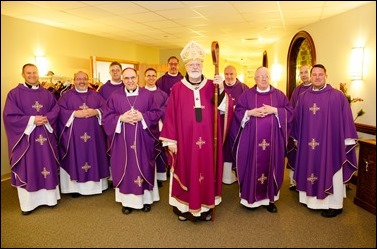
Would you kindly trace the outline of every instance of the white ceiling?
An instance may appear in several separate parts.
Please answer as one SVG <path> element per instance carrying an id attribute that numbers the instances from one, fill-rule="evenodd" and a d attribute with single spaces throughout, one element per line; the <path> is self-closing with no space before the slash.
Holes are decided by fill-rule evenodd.
<path id="1" fill-rule="evenodd" d="M 183 48 L 191 39 L 208 48 L 209 54 L 212 41 L 219 41 L 220 56 L 228 60 L 241 62 L 252 61 L 256 59 L 260 62 L 264 48 L 285 35 L 295 33 L 303 29 L 308 25 L 342 13 L 373 1 L 241 1 L 161 1 L 155 2 L 147 1 L 18 1 L 1 1 L 1 14 L 12 17 L 65 29 L 104 37 L 156 47 L 162 49 L 172 49 Z"/>

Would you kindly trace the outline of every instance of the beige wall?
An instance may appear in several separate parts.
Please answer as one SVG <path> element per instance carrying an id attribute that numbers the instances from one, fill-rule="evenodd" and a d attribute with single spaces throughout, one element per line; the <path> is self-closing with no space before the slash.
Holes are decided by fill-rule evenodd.
<path id="1" fill-rule="evenodd" d="M 359 118 L 357 122 L 376 126 L 376 6 L 376 2 L 367 5 L 303 28 L 285 37 L 268 48 L 262 49 L 267 51 L 269 64 L 278 63 L 283 69 L 281 80 L 277 84 L 278 88 L 286 92 L 286 58 L 291 40 L 298 31 L 305 30 L 312 36 L 316 47 L 317 57 L 317 62 L 326 65 L 328 72 L 328 82 L 338 88 L 340 82 L 347 82 L 350 87 L 349 91 L 352 96 L 364 98 L 364 102 L 353 104 L 352 108 L 356 111 L 362 108 L 366 111 L 365 115 Z M 174 50 L 160 51 L 152 48 L 114 40 L 59 29 L 15 19 L 1 15 L 1 22 L 1 116 L 2 114 L 6 95 L 18 82 L 22 82 L 21 71 L 23 64 L 34 61 L 34 53 L 39 49 L 43 49 L 54 73 L 63 76 L 71 76 L 76 70 L 84 70 L 89 72 L 90 68 L 89 58 L 93 55 L 102 57 L 113 58 L 135 61 L 146 64 L 164 64 L 171 54 L 178 55 L 180 51 Z M 364 80 L 360 86 L 351 84 L 348 76 L 351 50 L 359 39 L 364 40 L 366 59 Z M 7 141 L 3 125 L 1 129 L 1 176 L 10 172 L 8 158 Z M 224 67 L 229 64 L 235 65 L 239 74 L 255 70 L 221 58 L 221 43 L 220 48 L 220 73 L 223 73 Z M 212 78 L 214 71 L 208 43 L 208 53 L 204 65 L 204 73 L 208 78 Z M 248 82 L 250 86 L 254 82 Z"/>
<path id="2" fill-rule="evenodd" d="M 22 66 L 26 63 L 35 63 L 34 54 L 39 50 L 43 51 L 50 65 L 49 70 L 52 70 L 56 75 L 72 77 L 75 72 L 79 70 L 83 70 L 90 73 L 90 56 L 95 56 L 135 61 L 146 64 L 159 64 L 159 50 L 151 47 L 139 46 L 134 44 L 108 39 L 65 30 L 29 22 L 1 15 L 1 104 L 1 118 L 7 93 L 20 82 L 23 82 L 21 75 Z M 7 143 L 4 127 L 2 122 L 1 129 L 1 176 L 10 172 L 8 156 Z"/>
<path id="3" fill-rule="evenodd" d="M 324 65 L 327 69 L 328 78 L 327 82 L 332 84 L 332 86 L 339 89 L 339 83 L 346 83 L 349 87 L 348 91 L 352 97 L 360 97 L 365 101 L 352 104 L 351 107 L 355 117 L 358 110 L 363 109 L 367 113 L 357 119 L 358 123 L 366 124 L 376 126 L 376 1 L 364 6 L 331 18 L 325 19 L 315 24 L 310 25 L 301 29 L 307 31 L 313 38 L 316 50 L 316 62 Z M 269 66 L 276 62 L 284 68 L 281 80 L 278 85 L 279 89 L 286 91 L 286 75 L 288 49 L 292 39 L 298 31 L 282 39 L 270 47 L 266 49 L 268 53 Z M 360 40 L 365 44 L 364 77 L 362 83 L 351 83 L 350 77 L 351 49 L 357 45 Z"/>

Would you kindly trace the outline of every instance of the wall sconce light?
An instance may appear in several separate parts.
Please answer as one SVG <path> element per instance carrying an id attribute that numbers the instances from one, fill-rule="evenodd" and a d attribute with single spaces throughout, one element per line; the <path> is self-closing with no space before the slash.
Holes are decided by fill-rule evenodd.
<path id="1" fill-rule="evenodd" d="M 45 56 L 35 56 L 35 63 L 38 68 L 39 74 L 39 75 L 43 76 L 47 75 L 49 64 L 48 66 L 48 61 Z"/>
<path id="2" fill-rule="evenodd" d="M 277 85 L 281 78 L 282 72 L 283 71 L 282 66 L 276 63 L 275 62 L 272 66 L 271 71 L 271 79 L 275 86 L 277 86 Z"/>
<path id="3" fill-rule="evenodd" d="M 351 76 L 351 80 L 353 81 L 362 80 L 363 78 L 363 72 L 364 52 L 364 48 L 362 47 L 354 47 L 353 49 L 352 47 L 351 60 L 351 70 L 350 68 Z"/>

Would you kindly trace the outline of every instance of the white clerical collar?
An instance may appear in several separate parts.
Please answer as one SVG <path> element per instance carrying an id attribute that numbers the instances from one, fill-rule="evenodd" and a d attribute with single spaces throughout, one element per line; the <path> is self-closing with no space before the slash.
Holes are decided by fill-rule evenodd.
<path id="1" fill-rule="evenodd" d="M 315 91 L 321 91 L 326 88 L 327 84 L 325 84 L 325 85 L 317 89 L 316 90 L 313 86 L 312 90 Z"/>
<path id="2" fill-rule="evenodd" d="M 303 81 L 303 86 L 309 86 L 313 84 L 310 82 L 304 83 Z"/>
<path id="3" fill-rule="evenodd" d="M 111 80 L 110 79 L 110 83 L 113 85 L 119 85 L 123 83 L 122 79 L 120 82 L 115 82 Z"/>
<path id="4" fill-rule="evenodd" d="M 88 92 L 88 88 L 84 90 L 80 90 L 76 88 L 75 89 L 76 91 L 80 93 L 84 93 Z"/>
<path id="5" fill-rule="evenodd" d="M 132 90 L 127 90 L 127 88 L 125 88 L 125 92 L 127 96 L 137 96 L 139 91 L 139 90 L 138 86 L 136 89 Z"/>
<path id="6" fill-rule="evenodd" d="M 154 91 L 157 90 L 157 86 L 149 86 L 147 85 L 144 87 L 150 91 Z"/>
<path id="7" fill-rule="evenodd" d="M 232 82 L 234 83 L 229 84 L 225 83 L 225 82 L 224 80 L 224 84 L 229 87 L 231 87 L 235 85 L 237 81 Z"/>
<path id="8" fill-rule="evenodd" d="M 257 92 L 263 93 L 271 91 L 270 90 L 270 86 L 268 86 L 266 90 L 262 90 L 258 88 L 258 85 L 257 88 Z"/>
<path id="9" fill-rule="evenodd" d="M 29 86 L 25 83 L 23 85 L 28 88 L 33 89 L 39 89 L 39 84 L 37 85 L 31 85 L 29 83 Z M 30 85 L 31 87 L 29 87 Z"/>
<path id="10" fill-rule="evenodd" d="M 174 74 L 168 72 L 169 75 L 174 77 L 178 75 L 178 73 Z"/>

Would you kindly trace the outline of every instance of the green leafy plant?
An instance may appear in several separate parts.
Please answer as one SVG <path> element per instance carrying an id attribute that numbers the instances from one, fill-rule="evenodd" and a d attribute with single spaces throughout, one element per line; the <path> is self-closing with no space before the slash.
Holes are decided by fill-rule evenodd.
<path id="1" fill-rule="evenodd" d="M 348 92 L 347 83 L 340 83 L 340 91 L 342 91 L 344 95 L 345 95 L 347 99 L 350 104 L 358 102 L 360 102 L 364 101 L 363 99 L 358 97 L 354 98 L 353 99 L 349 93 L 348 95 Z M 354 120 L 355 122 L 357 118 L 365 114 L 365 111 L 362 109 L 360 109 L 357 113 L 356 118 L 355 116 Z"/>

